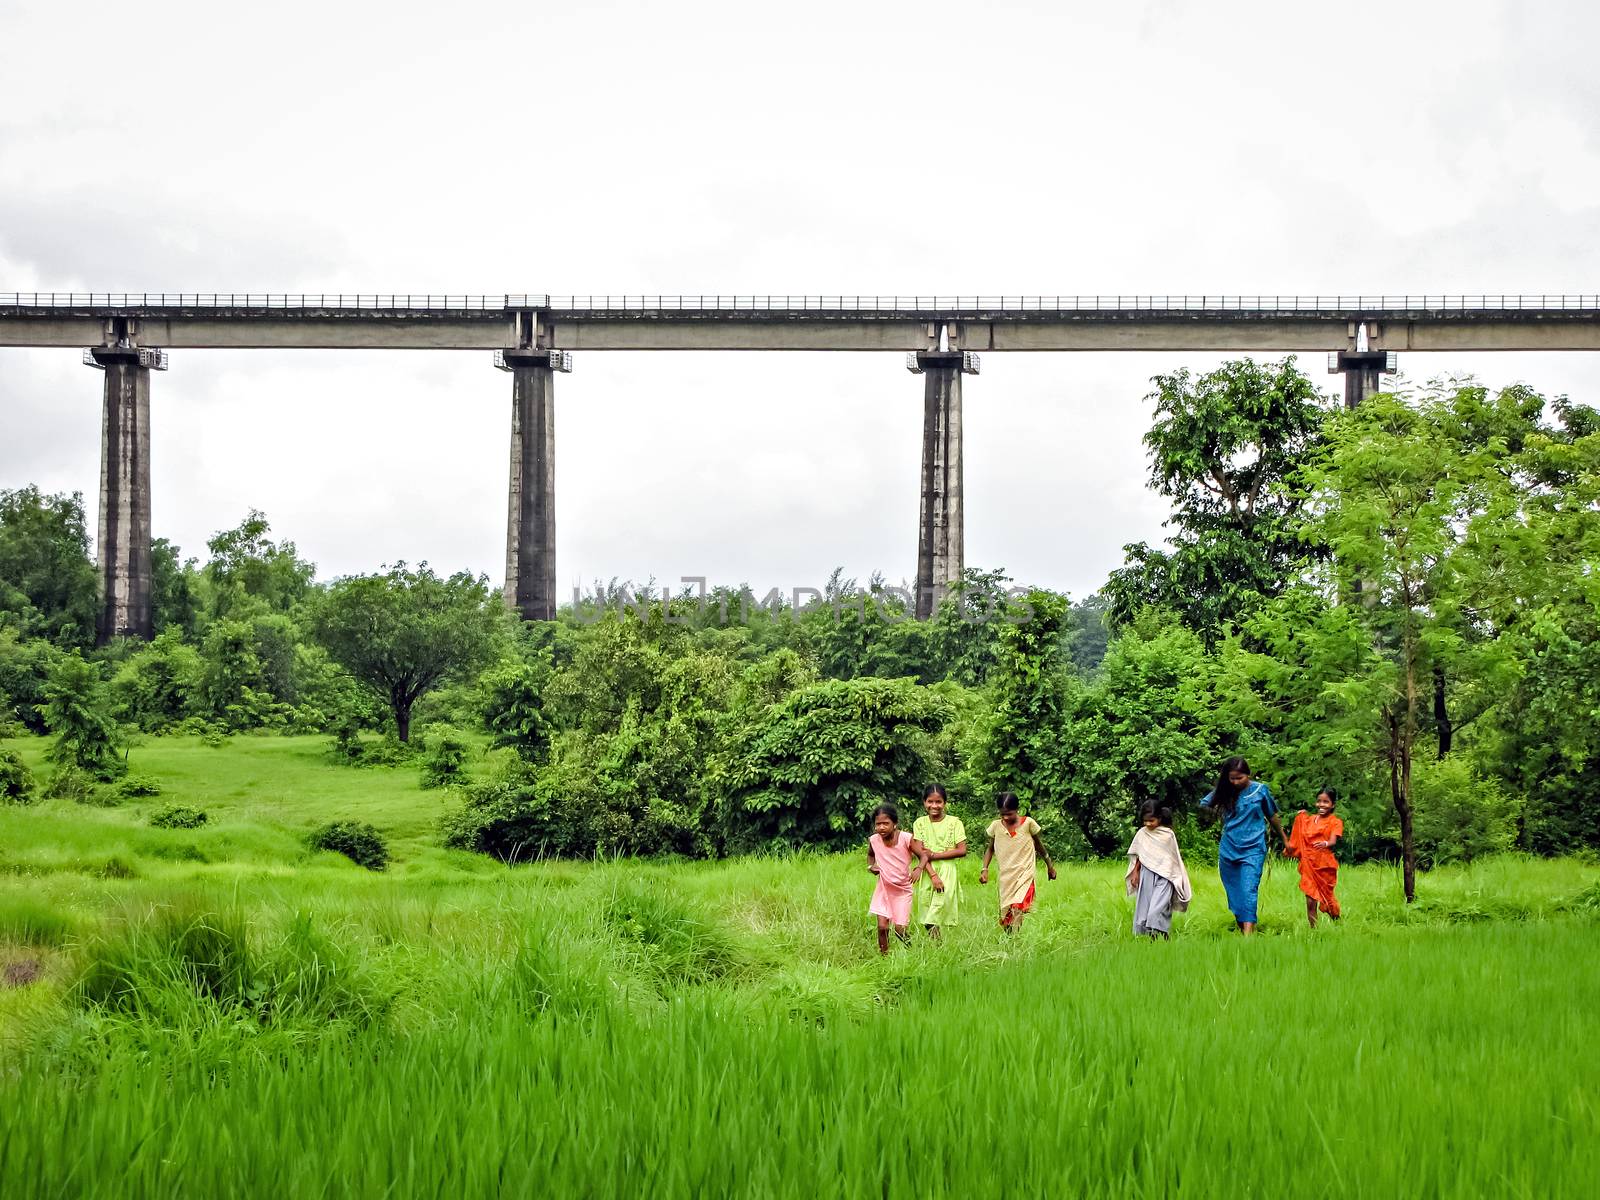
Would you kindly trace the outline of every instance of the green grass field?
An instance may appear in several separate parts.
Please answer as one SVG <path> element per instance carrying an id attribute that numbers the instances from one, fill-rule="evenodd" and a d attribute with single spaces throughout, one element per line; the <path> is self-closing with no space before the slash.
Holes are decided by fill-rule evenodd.
<path id="1" fill-rule="evenodd" d="M 966 922 L 936 948 L 923 941 L 879 961 L 866 908 L 872 881 L 854 856 L 714 863 L 553 863 L 515 869 L 438 848 L 433 827 L 448 798 L 419 788 L 415 769 L 333 767 L 319 739 L 239 738 L 218 749 L 190 739 L 154 740 L 134 750 L 133 769 L 160 782 L 164 794 L 104 810 L 55 801 L 0 812 L 0 1072 L 0 1196 L 394 1196 L 552 1193 L 582 1195 L 1588 1196 L 1600 1167 L 1592 1019 L 1600 1004 L 1600 865 L 1504 858 L 1425 875 L 1408 910 L 1395 871 L 1373 865 L 1344 872 L 1344 923 L 1308 931 L 1291 864 L 1279 864 L 1263 885 L 1263 937 L 1234 937 L 1213 870 L 1195 865 L 1196 901 L 1167 945 L 1133 940 L 1117 864 L 1074 864 L 1040 888 L 1040 908 L 1016 940 L 999 933 L 969 865 Z M 305 848 L 305 832 L 335 817 L 368 820 L 389 834 L 395 862 L 380 875 Z M 171 801 L 207 809 L 210 822 L 198 830 L 154 830 L 147 817 Z M 10 743 L 37 765 L 42 742 Z"/>

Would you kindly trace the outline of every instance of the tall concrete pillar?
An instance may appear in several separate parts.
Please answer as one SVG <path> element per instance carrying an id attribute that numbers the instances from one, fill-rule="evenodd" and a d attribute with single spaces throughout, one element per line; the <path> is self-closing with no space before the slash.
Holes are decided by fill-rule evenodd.
<path id="1" fill-rule="evenodd" d="M 1382 390 L 1382 375 L 1395 373 L 1396 368 L 1393 354 L 1385 351 L 1353 350 L 1330 353 L 1329 373 L 1342 373 L 1344 380 L 1344 400 L 1346 409 L 1355 409 L 1369 396 Z"/>
<path id="2" fill-rule="evenodd" d="M 931 617 L 951 585 L 961 580 L 964 564 L 962 409 L 962 373 L 977 373 L 977 355 L 942 349 L 908 355 L 908 368 L 925 378 L 918 559 L 914 612 L 918 620 Z"/>
<path id="3" fill-rule="evenodd" d="M 571 355 L 562 351 L 508 350 L 496 354 L 496 365 L 513 374 L 513 391 L 506 572 L 504 595 L 506 604 L 528 620 L 554 620 L 557 611 L 555 496 L 554 373 L 570 370 Z"/>
<path id="4" fill-rule="evenodd" d="M 97 640 L 100 645 L 121 637 L 148 639 L 153 635 L 149 401 L 151 369 L 166 369 L 165 351 L 133 348 L 125 342 L 116 346 L 85 349 L 83 362 L 104 372 L 102 452 L 97 548 L 101 609 L 97 624 Z"/>

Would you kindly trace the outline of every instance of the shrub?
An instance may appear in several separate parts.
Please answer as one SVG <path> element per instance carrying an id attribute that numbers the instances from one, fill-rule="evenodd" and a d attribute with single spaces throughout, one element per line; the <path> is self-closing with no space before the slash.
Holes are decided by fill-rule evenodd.
<path id="1" fill-rule="evenodd" d="M 641 822 L 631 822 L 600 794 L 591 767 L 577 756 L 538 768 L 513 755 L 507 755 L 484 780 L 469 785 L 462 805 L 443 819 L 441 828 L 446 846 L 488 854 L 510 863 L 545 857 L 592 857 L 596 855 L 641 852 L 655 847 L 639 840 Z"/>
<path id="2" fill-rule="evenodd" d="M 106 807 L 114 806 L 121 801 L 114 791 L 106 789 L 103 796 L 96 779 L 86 772 L 71 766 L 59 766 L 51 773 L 43 793 L 50 799 L 63 799 Z"/>
<path id="3" fill-rule="evenodd" d="M 336 821 L 321 827 L 310 835 L 309 844 L 313 849 L 332 851 L 342 854 L 359 865 L 374 871 L 382 871 L 390 860 L 386 841 L 376 828 L 364 822 L 348 821 Z"/>
<path id="4" fill-rule="evenodd" d="M 35 783 L 32 774 L 17 754 L 10 750 L 0 750 L 0 802 L 18 804 L 31 804 Z"/>
<path id="5" fill-rule="evenodd" d="M 205 824 L 209 820 L 205 811 L 182 805 L 170 804 L 152 815 L 149 822 L 152 827 L 171 829 L 193 829 Z"/>
<path id="6" fill-rule="evenodd" d="M 466 777 L 464 766 L 471 747 L 458 731 L 448 726 L 434 726 L 427 731 L 426 742 L 427 746 L 421 777 L 421 785 L 426 788 L 437 788 L 463 782 Z"/>
<path id="7" fill-rule="evenodd" d="M 109 781 L 126 772 L 126 765 L 119 756 L 122 746 L 121 734 L 112 714 L 110 695 L 97 666 L 74 654 L 61 657 L 52 668 L 44 692 L 47 702 L 45 720 L 55 739 L 46 756 L 60 769 L 73 768 L 101 781 Z"/>
<path id="8" fill-rule="evenodd" d="M 1419 860 L 1429 867 L 1455 862 L 1469 862 L 1484 855 L 1508 851 L 1515 842 L 1519 807 L 1504 794 L 1496 781 L 1478 775 L 1466 758 L 1453 757 L 1440 761 L 1419 761 L 1414 765 L 1413 798 L 1415 809 L 1415 840 Z"/>
<path id="9" fill-rule="evenodd" d="M 800 689 L 768 709 L 750 729 L 726 768 L 730 799 L 724 814 L 726 843 L 733 852 L 769 845 L 822 845 L 839 850 L 858 843 L 874 806 L 885 801 L 902 801 L 930 776 L 925 744 L 950 715 L 950 706 L 941 697 L 909 680 L 870 678 L 832 680 Z"/>
<path id="10" fill-rule="evenodd" d="M 328 753 L 334 761 L 343 765 L 358 765 L 363 758 L 364 748 L 360 734 L 360 725 L 356 717 L 347 711 L 341 711 L 330 725 L 331 740 Z"/>
<path id="11" fill-rule="evenodd" d="M 115 786 L 115 790 L 120 796 L 129 798 L 154 797 L 162 794 L 162 789 L 159 783 L 149 777 L 137 775 L 129 775 Z"/>

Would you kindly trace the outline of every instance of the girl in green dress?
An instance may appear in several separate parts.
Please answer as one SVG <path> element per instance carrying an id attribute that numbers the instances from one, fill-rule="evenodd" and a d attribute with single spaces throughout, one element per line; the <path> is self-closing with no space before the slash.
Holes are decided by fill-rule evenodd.
<path id="1" fill-rule="evenodd" d="M 940 785 L 933 784 L 926 788 L 923 800 L 926 815 L 916 819 L 913 829 L 913 853 L 927 863 L 926 878 L 919 881 L 921 866 L 912 871 L 911 877 L 917 888 L 917 912 L 930 937 L 937 940 L 943 927 L 959 923 L 960 881 L 956 860 L 967 855 L 966 834 L 962 820 L 947 813 L 945 789 Z"/>

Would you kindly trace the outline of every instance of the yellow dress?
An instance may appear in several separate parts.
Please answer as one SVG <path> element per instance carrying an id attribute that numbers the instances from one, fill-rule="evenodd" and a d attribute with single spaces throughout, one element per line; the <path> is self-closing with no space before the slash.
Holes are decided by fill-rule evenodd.
<path id="1" fill-rule="evenodd" d="M 999 902 L 1002 913 L 1013 908 L 1025 911 L 1031 907 L 1036 874 L 1036 852 L 1033 839 L 1040 831 L 1040 827 L 1030 815 L 1023 818 L 1013 827 L 1008 827 L 998 817 L 987 827 L 986 834 L 994 845 L 993 859 L 998 870 Z"/>
<path id="2" fill-rule="evenodd" d="M 956 925 L 959 921 L 960 898 L 961 894 L 959 860 L 945 860 L 930 865 L 943 882 L 945 891 L 935 892 L 926 874 L 917 882 L 917 910 L 920 923 L 942 927 Z M 925 815 L 915 819 L 912 835 L 932 853 L 948 852 L 967 839 L 964 826 L 958 818 L 948 815 L 936 823 Z"/>

